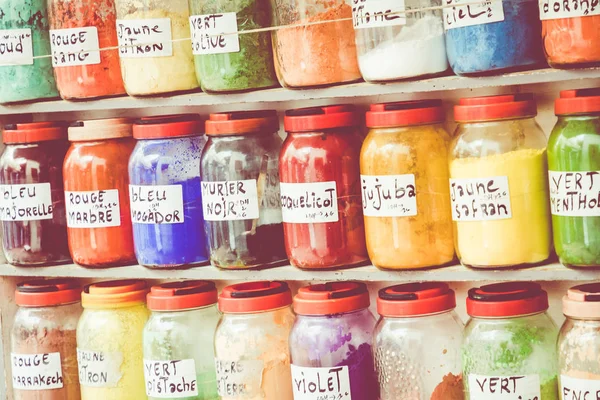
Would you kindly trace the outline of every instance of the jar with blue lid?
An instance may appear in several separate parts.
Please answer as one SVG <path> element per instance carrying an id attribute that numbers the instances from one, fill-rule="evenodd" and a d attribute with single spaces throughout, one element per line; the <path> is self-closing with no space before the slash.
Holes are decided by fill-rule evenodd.
<path id="1" fill-rule="evenodd" d="M 205 142 L 202 119 L 195 115 L 144 117 L 134 124 L 133 133 L 137 143 L 129 161 L 130 199 L 136 257 L 140 264 L 150 268 L 181 268 L 208 262 L 201 193 L 200 176 L 200 158 Z"/>

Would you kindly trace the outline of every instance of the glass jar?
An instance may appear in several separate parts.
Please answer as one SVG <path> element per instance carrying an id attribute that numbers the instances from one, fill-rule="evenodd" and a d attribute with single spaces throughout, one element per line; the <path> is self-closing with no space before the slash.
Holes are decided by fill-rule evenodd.
<path id="1" fill-rule="evenodd" d="M 342 0 L 271 0 L 274 26 L 298 25 L 296 27 L 280 28 L 272 33 L 276 72 L 281 86 L 288 88 L 298 88 L 329 85 L 360 80 L 361 76 L 359 69 L 356 50 L 355 35 L 352 20 L 352 6 L 350 1 Z"/>
<path id="2" fill-rule="evenodd" d="M 133 280 L 123 280 L 97 283 L 86 286 L 82 295 L 82 303 L 84 310 L 77 327 L 77 351 L 79 370 L 79 380 L 81 387 L 81 400 L 119 400 L 146 399 L 143 356 L 143 330 L 149 316 L 145 303 L 147 287 L 143 281 Z"/>
<path id="3" fill-rule="evenodd" d="M 541 263 L 550 256 L 551 245 L 546 154 L 546 137 L 534 119 L 537 113 L 535 100 L 531 94 L 519 94 L 462 99 L 455 109 L 455 119 L 459 123 L 450 150 L 450 184 L 452 215 L 454 222 L 456 252 L 464 265 L 482 268 L 500 268 Z"/>
<path id="4" fill-rule="evenodd" d="M 59 96 L 52 68 L 49 33 L 49 23 L 47 13 L 47 0 L 0 0 L 0 34 L 9 38 L 6 39 L 7 51 L 0 55 L 0 103 L 10 103 L 55 98 Z M 34 56 L 48 56 L 40 58 L 33 59 Z"/>
<path id="5" fill-rule="evenodd" d="M 545 1 L 541 11 L 542 25 L 542 35 L 547 62 L 554 68 L 577 68 L 598 65 L 600 61 L 600 15 L 587 15 L 589 6 L 590 10 L 596 7 L 582 2 L 579 9 L 569 9 L 568 3 L 560 7 L 563 3 L 556 1 L 549 2 L 547 10 Z M 557 14 L 554 8 L 558 4 L 561 11 Z"/>
<path id="6" fill-rule="evenodd" d="M 467 300 L 467 312 L 471 318 L 465 328 L 462 350 L 463 375 L 465 382 L 466 400 L 486 399 L 498 396 L 498 388 L 509 387 L 514 398 L 549 400 L 558 400 L 556 342 L 558 331 L 556 326 L 546 312 L 548 308 L 548 296 L 538 283 L 531 282 L 511 282 L 494 284 L 470 289 Z"/>
<path id="7" fill-rule="evenodd" d="M 454 310 L 456 306 L 455 294 L 446 283 L 408 283 L 380 289 L 377 304 L 378 312 L 381 316 L 375 329 L 374 340 L 374 358 L 380 386 L 380 400 L 413 399 L 452 400 L 464 400 L 460 350 L 464 325 Z"/>
<path id="8" fill-rule="evenodd" d="M 130 204 L 133 226 L 133 235 L 137 258 L 139 264 L 152 268 L 179 268 L 208 262 L 202 205 L 200 174 L 200 161 L 201 153 L 206 141 L 202 133 L 204 129 L 203 121 L 197 115 L 183 115 L 142 118 L 133 125 L 133 134 L 137 143 L 129 161 Z"/>
<path id="9" fill-rule="evenodd" d="M 263 281 L 241 283 L 224 288 L 219 297 L 219 309 L 223 313 L 215 334 L 215 361 L 217 373 L 218 392 L 221 400 L 270 399 L 293 400 L 289 345 L 289 337 L 294 321 L 294 315 L 291 309 L 292 297 L 287 283 L 278 281 L 269 282 Z"/>
<path id="10" fill-rule="evenodd" d="M 534 0 L 500 0 L 490 4 L 455 6 L 448 8 L 444 8 L 447 53 L 450 65 L 457 75 L 471 75 L 494 74 L 528 68 L 532 69 L 545 66 L 545 62 L 541 37 L 541 25 L 538 8 L 538 2 Z M 464 19 L 464 14 L 469 14 L 470 18 Z"/>
<path id="11" fill-rule="evenodd" d="M 62 164 L 68 147 L 66 126 L 62 123 L 48 122 L 7 125 L 3 133 L 3 141 L 6 146 L 0 158 L 0 217 L 3 233 L 3 248 L 8 262 L 13 265 L 28 266 L 66 263 L 70 261 L 65 214 L 65 204 L 62 174 Z"/>
<path id="12" fill-rule="evenodd" d="M 207 143 L 202 153 L 201 170 L 203 208 L 211 262 L 214 266 L 230 269 L 248 268 L 280 264 L 286 260 L 280 196 L 278 162 L 282 141 L 278 135 L 279 123 L 276 111 L 251 111 L 244 112 L 212 114 L 206 123 Z"/>
<path id="13" fill-rule="evenodd" d="M 152 287 L 147 299 L 151 315 L 144 329 L 143 336 L 144 369 L 146 382 L 146 393 L 149 400 L 165 398 L 195 400 L 218 400 L 214 350 L 214 335 L 221 315 L 217 309 L 217 290 L 214 283 L 205 281 L 186 281 L 168 283 Z"/>
<path id="14" fill-rule="evenodd" d="M 117 34 L 120 48 L 119 53 L 122 73 L 127 93 L 132 96 L 145 96 L 194 90 L 199 87 L 196 77 L 192 49 L 189 42 L 190 40 L 188 0 L 115 0 L 117 14 Z"/>
<path id="15" fill-rule="evenodd" d="M 189 0 L 191 19 L 192 40 L 197 78 L 201 84 L 202 90 L 206 92 L 231 92 L 274 87 L 278 84 L 273 62 L 273 53 L 271 41 L 271 33 L 267 32 L 218 37 L 226 43 L 222 49 L 212 41 L 207 38 L 206 16 L 216 14 L 223 14 L 222 18 L 213 20 L 211 28 L 222 29 L 221 32 L 229 33 L 234 32 L 234 27 L 241 31 L 271 27 L 271 12 L 269 0 L 245 0 L 241 1 L 219 0 Z"/>
<path id="16" fill-rule="evenodd" d="M 290 346 L 294 395 L 295 399 L 306 398 L 350 398 L 354 400 L 370 400 L 379 398 L 379 388 L 373 360 L 372 341 L 376 321 L 369 309 L 370 303 L 369 293 L 365 284 L 357 282 L 331 282 L 300 288 L 294 299 L 294 308 L 297 318 L 290 334 Z M 319 388 L 317 397 L 314 389 L 315 385 Z M 326 386 L 323 381 L 333 382 Z"/>
<path id="17" fill-rule="evenodd" d="M 454 246 L 448 182 L 448 150 L 450 139 L 442 124 L 446 117 L 440 99 L 372 105 L 366 116 L 366 124 L 370 130 L 363 144 L 361 155 L 361 176 L 363 195 L 363 207 L 367 246 L 372 263 L 378 267 L 393 269 L 422 268 L 448 264 L 454 260 Z"/>
<path id="18" fill-rule="evenodd" d="M 64 99 L 85 99 L 121 95 L 126 94 L 121 73 L 118 50 L 98 50 L 117 46 L 116 15 L 114 0 L 49 0 L 50 35 L 53 58 L 54 72 L 59 92 Z"/>
<path id="19" fill-rule="evenodd" d="M 69 128 L 69 139 L 72 143 L 66 156 L 63 168 L 69 247 L 74 262 L 87 267 L 105 267 L 127 265 L 135 263 L 128 183 L 128 161 L 135 145 L 132 137 L 132 126 L 129 120 L 122 118 L 102 120 L 80 121 Z"/>
<path id="20" fill-rule="evenodd" d="M 309 269 L 320 269 L 356 265 L 368 261 L 361 204 L 359 158 L 361 142 L 357 128 L 355 107 L 342 105 L 293 110 L 287 111 L 284 121 L 287 134 L 280 156 L 280 168 L 281 193 L 286 251 L 293 266 Z"/>
<path id="21" fill-rule="evenodd" d="M 80 301 L 82 288 L 72 280 L 63 279 L 33 281 L 18 284 L 15 293 L 15 302 L 18 307 L 15 315 L 11 333 L 11 356 L 13 400 L 50 399 L 80 400 L 80 387 L 78 377 L 76 332 L 77 324 L 82 311 Z"/>

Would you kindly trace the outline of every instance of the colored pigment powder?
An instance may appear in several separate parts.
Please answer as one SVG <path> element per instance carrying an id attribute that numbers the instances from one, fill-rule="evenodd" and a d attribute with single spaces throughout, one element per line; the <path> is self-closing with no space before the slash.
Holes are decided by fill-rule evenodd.
<path id="1" fill-rule="evenodd" d="M 579 67 L 597 63 L 600 61 L 600 15 L 585 15 L 587 16 L 572 18 L 562 18 L 542 21 L 542 35 L 546 54 L 548 62 L 552 67 Z"/>
<path id="2" fill-rule="evenodd" d="M 450 373 L 443 377 L 443 381 L 435 388 L 431 396 L 430 400 L 463 400 L 464 398 L 463 380 L 461 375 L 457 376 Z"/>

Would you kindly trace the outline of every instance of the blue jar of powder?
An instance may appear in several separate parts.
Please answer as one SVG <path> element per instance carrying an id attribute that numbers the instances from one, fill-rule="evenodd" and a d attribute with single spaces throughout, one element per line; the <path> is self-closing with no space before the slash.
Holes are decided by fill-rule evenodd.
<path id="1" fill-rule="evenodd" d="M 129 190 L 136 257 L 140 264 L 150 268 L 172 269 L 188 267 L 208 262 L 201 193 L 200 176 L 200 158 L 205 142 L 202 119 L 195 115 L 145 117 L 134 123 L 133 134 L 137 143 L 129 161 L 129 173 L 130 185 Z"/>

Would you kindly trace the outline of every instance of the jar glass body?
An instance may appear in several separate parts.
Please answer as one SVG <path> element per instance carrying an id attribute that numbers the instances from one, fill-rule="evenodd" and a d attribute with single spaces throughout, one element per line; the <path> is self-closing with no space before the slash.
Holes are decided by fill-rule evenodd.
<path id="1" fill-rule="evenodd" d="M 144 329 L 143 338 L 144 360 L 155 361 L 170 361 L 193 360 L 195 365 L 198 396 L 182 397 L 188 400 L 218 400 L 214 355 L 214 337 L 217 325 L 220 318 L 216 305 L 191 310 L 169 311 L 153 311 Z M 148 400 L 158 399 L 149 395 Z"/>
<path id="2" fill-rule="evenodd" d="M 131 138 L 84 142 L 73 142 L 66 156 L 63 169 L 64 177 L 65 200 L 67 208 L 68 242 L 73 261 L 81 265 L 91 267 L 104 267 L 134 264 L 136 259 L 134 250 L 129 196 L 128 161 L 135 144 Z M 83 223 L 87 214 L 89 218 L 95 215 L 94 196 L 105 198 L 104 205 L 107 215 L 107 222 Z M 81 202 L 89 204 L 89 213 L 79 212 L 70 213 L 69 208 L 78 205 L 79 200 L 76 195 L 71 196 L 69 192 L 88 192 L 81 195 Z M 117 221 L 117 214 L 120 219 L 119 225 L 113 226 L 117 222 L 108 222 L 108 211 L 112 213 L 112 221 Z"/>
<path id="3" fill-rule="evenodd" d="M 449 400 L 462 399 L 463 390 L 460 349 L 464 324 L 453 310 L 437 314 L 412 317 L 380 317 L 374 335 L 374 349 L 375 365 L 379 379 L 381 400 L 410 399 L 445 399 Z"/>
<path id="4" fill-rule="evenodd" d="M 558 341 L 558 362 L 560 386 L 559 387 L 559 392 L 564 394 L 567 400 L 568 390 L 565 394 L 564 388 L 567 387 L 573 389 L 577 388 L 568 380 L 581 380 L 596 381 L 600 380 L 600 321 L 593 319 L 579 319 L 567 317 L 560 331 Z"/>
<path id="5" fill-rule="evenodd" d="M 118 20 L 117 35 L 125 35 L 125 26 L 137 23 L 133 21 L 164 19 L 170 19 L 172 52 L 170 56 L 154 56 L 150 53 L 146 52 L 144 57 L 139 57 L 139 52 L 135 47 L 130 50 L 120 50 L 120 60 L 123 79 L 128 94 L 132 96 L 145 96 L 194 90 L 199 87 L 196 77 L 192 49 L 189 40 L 182 40 L 190 37 L 188 0 L 115 0 Z M 167 43 L 163 43 L 163 47 L 168 47 Z"/>
<path id="6" fill-rule="evenodd" d="M 134 185 L 156 187 L 156 199 L 168 202 L 168 213 L 162 214 L 152 212 L 150 206 L 145 206 L 141 198 L 134 202 L 136 192 L 141 196 L 148 197 L 132 187 L 131 205 L 133 210 L 133 234 L 137 259 L 140 264 L 152 268 L 174 268 L 208 262 L 202 204 L 200 176 L 200 157 L 206 139 L 202 136 L 138 141 L 129 161 L 129 184 Z M 182 193 L 182 203 L 177 204 L 172 196 L 173 191 Z M 184 215 L 177 214 L 180 206 Z M 141 205 L 138 212 L 136 203 Z"/>
<path id="7" fill-rule="evenodd" d="M 365 212 L 365 226 L 367 246 L 371 260 L 375 266 L 388 269 L 432 267 L 449 263 L 454 260 L 454 248 L 452 218 L 450 212 L 450 196 L 448 184 L 448 150 L 450 137 L 441 124 L 371 129 L 364 142 L 361 153 L 361 171 L 362 177 L 396 175 L 396 184 L 384 187 L 402 201 L 411 196 L 409 191 L 408 195 L 398 189 L 406 188 L 399 182 L 414 181 L 416 196 L 416 215 L 398 216 L 389 216 L 395 212 L 385 210 L 386 194 L 374 189 L 364 194 L 363 202 L 368 203 L 373 212 Z"/>
<path id="8" fill-rule="evenodd" d="M 203 188 L 215 189 L 213 182 L 222 183 L 234 181 L 254 181 L 257 188 L 257 198 L 250 199 L 249 203 L 258 204 L 258 219 L 236 219 L 245 217 L 240 213 L 228 217 L 221 213 L 217 215 L 209 211 L 215 204 L 210 205 L 204 195 L 205 223 L 211 262 L 214 266 L 233 269 L 248 268 L 277 264 L 286 260 L 281 209 L 278 162 L 282 141 L 276 132 L 259 134 L 232 136 L 209 136 L 201 158 L 201 177 Z M 236 206 L 234 210 L 241 211 L 240 207 Z M 226 208 L 234 203 L 232 199 Z M 236 218 L 227 220 L 223 218 Z"/>
<path id="9" fill-rule="evenodd" d="M 60 365 L 63 381 L 63 387 L 58 389 L 42 390 L 22 390 L 14 389 L 14 400 L 43 399 L 61 398 L 67 400 L 80 400 L 80 388 L 78 376 L 76 330 L 79 318 L 82 312 L 81 305 L 78 301 L 77 303 L 47 307 L 19 307 L 15 315 L 11 333 L 11 353 L 20 355 L 47 354 L 51 356 L 55 353 L 60 353 Z M 46 371 L 50 376 L 55 370 Z"/>
<path id="10" fill-rule="evenodd" d="M 361 80 L 356 50 L 355 35 L 352 21 L 347 19 L 352 17 L 352 0 L 271 0 L 274 26 L 295 25 L 300 26 L 274 31 L 272 35 L 276 71 L 280 83 L 283 87 L 296 88 L 330 85 Z M 300 24 L 337 20 L 346 19 L 342 21 L 322 23 L 304 27 Z"/>
<path id="11" fill-rule="evenodd" d="M 587 15 L 582 17 L 554 19 L 542 21 L 542 35 L 546 57 L 549 65 L 555 68 L 566 68 L 583 67 L 600 64 L 600 16 L 596 15 Z"/>
<path id="12" fill-rule="evenodd" d="M 459 124 L 453 141 L 450 147 L 450 168 L 452 213 L 454 222 L 456 251 L 463 264 L 479 268 L 506 267 L 541 263 L 549 257 L 551 248 L 551 238 L 546 151 L 546 139 L 542 131 L 533 118 Z M 491 200 L 484 195 L 486 191 L 498 193 L 503 200 Z M 472 198 L 478 202 L 470 206 Z"/>
<path id="13" fill-rule="evenodd" d="M 9 209 L 2 213 L 3 241 L 3 248 L 8 262 L 13 265 L 26 266 L 65 263 L 71 260 L 67 243 L 67 231 L 65 213 L 65 200 L 63 187 L 62 164 L 69 145 L 67 141 L 56 140 L 36 143 L 20 144 L 7 144 L 0 158 L 0 183 L 3 187 L 3 201 Z M 31 204 L 32 195 L 37 207 L 24 207 L 25 200 L 22 196 L 24 185 L 29 197 L 27 204 Z M 40 217 L 24 217 L 19 214 L 19 209 L 27 215 L 27 209 Z"/>
<path id="14" fill-rule="evenodd" d="M 284 223 L 285 243 L 288 256 L 292 265 L 302 268 L 328 268 L 354 265 L 366 262 L 368 257 L 365 245 L 364 224 L 362 213 L 359 161 L 361 141 L 354 128 L 340 128 L 318 132 L 290 133 L 285 140 L 280 157 L 280 179 L 282 183 L 297 184 L 312 184 L 322 182 L 334 182 L 336 196 L 338 215 L 335 222 L 321 222 L 326 218 L 314 219 L 315 223 Z M 319 210 L 312 208 L 307 211 L 295 205 L 282 204 L 290 213 L 311 213 Z M 303 191 L 310 191 L 310 186 L 294 185 Z"/>
<path id="15" fill-rule="evenodd" d="M 372 344 L 373 340 L 373 333 L 376 321 L 369 308 L 348 313 L 319 316 L 298 315 L 290 336 L 291 361 L 294 367 L 316 368 L 333 367 L 346 367 L 349 381 L 352 399 L 361 400 L 370 400 L 378 397 L 379 387 L 374 365 Z"/>

